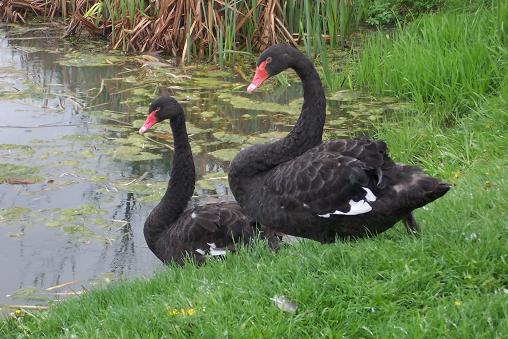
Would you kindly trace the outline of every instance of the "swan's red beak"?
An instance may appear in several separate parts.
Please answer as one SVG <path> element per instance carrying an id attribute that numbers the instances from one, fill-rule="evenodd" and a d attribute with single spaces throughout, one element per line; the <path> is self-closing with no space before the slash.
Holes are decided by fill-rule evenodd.
<path id="1" fill-rule="evenodd" d="M 160 109 L 158 109 L 151 112 L 150 113 L 145 121 L 143 125 L 139 130 L 139 134 L 143 135 L 143 134 L 155 124 L 158 122 L 156 117 L 155 115 L 158 111 Z"/>
<path id="2" fill-rule="evenodd" d="M 265 69 L 266 65 L 266 61 L 262 61 L 264 62 L 260 63 L 256 70 L 254 77 L 250 85 L 248 87 L 246 92 L 251 93 L 263 83 L 269 76 Z"/>

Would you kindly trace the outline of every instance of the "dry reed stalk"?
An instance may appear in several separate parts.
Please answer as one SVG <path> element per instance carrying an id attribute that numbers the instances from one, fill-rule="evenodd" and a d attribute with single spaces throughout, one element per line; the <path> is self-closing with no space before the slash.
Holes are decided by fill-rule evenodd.
<path id="1" fill-rule="evenodd" d="M 285 26 L 282 0 L 258 0 L 253 7 L 248 5 L 249 1 L 227 0 L 160 0 L 153 2 L 148 0 L 144 2 L 124 0 L 5 0 L 0 3 L 1 21 L 18 22 L 25 22 L 26 16 L 30 13 L 51 18 L 61 16 L 68 19 L 67 36 L 79 34 L 84 30 L 93 35 L 101 35 L 108 38 L 112 47 L 134 52 L 145 52 L 162 51 L 174 57 L 180 57 L 183 62 L 187 53 L 191 51 L 200 58 L 214 59 L 221 49 L 223 53 L 229 53 L 229 49 L 238 50 L 246 46 L 253 46 L 254 50 L 262 50 L 274 43 L 286 41 L 296 45 L 295 40 Z M 245 33 L 247 23 L 255 28 L 252 33 Z M 227 51 L 224 51 L 224 39 L 228 39 Z M 235 24 L 234 30 L 228 25 Z M 254 17 L 258 17 L 258 22 L 254 22 Z"/>

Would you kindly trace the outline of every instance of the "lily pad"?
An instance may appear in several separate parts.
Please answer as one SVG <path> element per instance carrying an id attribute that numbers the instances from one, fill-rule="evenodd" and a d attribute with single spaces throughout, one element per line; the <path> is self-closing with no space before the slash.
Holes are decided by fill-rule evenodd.
<path id="1" fill-rule="evenodd" d="M 226 149 L 222 149 L 211 152 L 209 154 L 214 157 L 221 160 L 226 161 L 232 161 L 239 151 L 238 149 L 228 148 Z"/>
<path id="2" fill-rule="evenodd" d="M 204 111 L 200 113 L 200 116 L 204 118 L 211 118 L 217 115 L 217 113 L 213 111 Z"/>
<path id="3" fill-rule="evenodd" d="M 276 113 L 281 113 L 281 112 L 290 114 L 293 113 L 300 113 L 300 111 L 297 107 L 300 102 L 303 102 L 303 99 L 298 99 L 294 101 L 289 105 L 284 105 L 272 102 L 261 101 L 253 100 L 249 98 L 241 96 L 236 95 L 231 93 L 222 93 L 217 97 L 220 99 L 228 102 L 235 108 L 256 111 L 266 111 Z"/>
<path id="4" fill-rule="evenodd" d="M 199 154 L 203 151 L 203 147 L 202 149 L 201 145 L 196 144 L 192 144 L 191 146 L 191 150 L 194 155 Z"/>
<path id="5" fill-rule="evenodd" d="M 5 208 L 0 210 L 0 223 L 18 220 L 24 218 L 30 211 L 31 213 L 31 209 L 22 207 L 12 207 L 8 208 Z"/>
<path id="6" fill-rule="evenodd" d="M 85 205 L 81 205 L 74 208 L 66 209 L 61 211 L 61 215 L 65 217 L 76 216 L 81 216 L 100 215 L 109 213 L 105 210 L 96 207 L 92 204 L 83 204 Z"/>
<path id="7" fill-rule="evenodd" d="M 264 138 L 257 136 L 248 136 L 245 142 L 246 145 L 250 145 L 266 143 L 267 142 L 266 138 Z"/>
<path id="8" fill-rule="evenodd" d="M 246 139 L 246 137 L 244 136 L 232 133 L 230 132 L 221 131 L 217 132 L 214 132 L 213 135 L 215 138 L 223 142 L 230 143 L 242 144 Z"/>
<path id="9" fill-rule="evenodd" d="M 228 177 L 226 173 L 221 171 L 221 172 L 208 173 L 199 180 L 196 182 L 196 186 L 203 189 L 211 190 L 215 190 L 217 184 L 226 185 L 228 185 Z"/>
<path id="10" fill-rule="evenodd" d="M 259 134 L 259 137 L 267 139 L 281 139 L 287 136 L 288 133 L 287 132 L 275 131 L 270 131 L 272 132 L 268 132 Z"/>
<path id="11" fill-rule="evenodd" d="M 143 161 L 162 159 L 162 156 L 159 154 L 155 154 L 143 151 L 142 148 L 134 146 L 124 146 L 126 145 L 115 148 L 112 152 L 113 158 L 117 160 L 130 161 L 130 162 Z"/>

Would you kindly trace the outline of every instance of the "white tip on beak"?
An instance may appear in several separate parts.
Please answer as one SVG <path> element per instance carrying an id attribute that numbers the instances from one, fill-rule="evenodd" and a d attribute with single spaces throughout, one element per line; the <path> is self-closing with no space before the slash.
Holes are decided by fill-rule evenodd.
<path id="1" fill-rule="evenodd" d="M 144 126 L 142 126 L 139 130 L 139 134 L 141 135 L 145 134 L 143 133 L 148 129 Z"/>
<path id="2" fill-rule="evenodd" d="M 253 92 L 257 87 L 258 86 L 252 83 L 248 86 L 247 91 L 249 94 Z"/>

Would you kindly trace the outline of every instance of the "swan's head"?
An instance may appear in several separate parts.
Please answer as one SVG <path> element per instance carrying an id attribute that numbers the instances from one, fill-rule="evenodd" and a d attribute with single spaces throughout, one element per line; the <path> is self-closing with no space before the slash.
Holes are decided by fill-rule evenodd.
<path id="1" fill-rule="evenodd" d="M 162 96 L 157 99 L 151 103 L 148 112 L 148 116 L 145 121 L 143 125 L 139 130 L 139 134 L 143 134 L 154 125 L 164 120 L 172 118 L 180 114 L 183 114 L 183 109 L 179 103 L 173 98 L 168 96 Z"/>
<path id="2" fill-rule="evenodd" d="M 298 50 L 288 44 L 282 43 L 271 46 L 262 52 L 258 60 L 255 74 L 253 79 L 247 90 L 248 93 L 252 93 L 257 88 L 267 79 L 281 72 L 289 67 L 292 63 L 295 52 L 299 54 Z"/>

